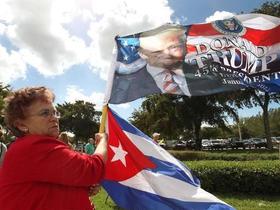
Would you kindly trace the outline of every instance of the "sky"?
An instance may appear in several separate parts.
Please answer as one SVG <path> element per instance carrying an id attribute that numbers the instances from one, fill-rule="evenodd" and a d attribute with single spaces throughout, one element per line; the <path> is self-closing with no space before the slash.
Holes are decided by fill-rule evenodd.
<path id="1" fill-rule="evenodd" d="M 266 0 L 238 0 L 232 1 L 222 0 L 127 0 L 19 0 L 0 0 L 0 82 L 11 85 L 13 90 L 28 86 L 46 86 L 53 90 L 56 95 L 56 103 L 73 102 L 78 99 L 95 103 L 97 109 L 101 110 L 106 89 L 106 84 L 112 58 L 112 52 L 115 36 L 132 34 L 152 29 L 166 23 L 178 23 L 186 25 L 207 22 L 226 17 L 233 14 L 248 13 L 262 5 Z M 130 117 L 132 112 L 140 106 L 143 98 L 129 103 L 111 106 L 118 114 L 126 119 Z M 239 110 L 239 116 L 244 117 L 252 116 L 260 112 L 260 108 Z M 272 104 L 271 108 L 278 105 Z"/>

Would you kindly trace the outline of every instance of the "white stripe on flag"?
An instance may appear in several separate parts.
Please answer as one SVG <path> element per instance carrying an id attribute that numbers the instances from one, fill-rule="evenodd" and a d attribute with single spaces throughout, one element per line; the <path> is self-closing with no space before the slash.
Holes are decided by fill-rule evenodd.
<path id="1" fill-rule="evenodd" d="M 140 150 L 147 156 L 150 156 L 163 161 L 166 161 L 175 165 L 186 173 L 190 179 L 194 182 L 195 182 L 192 175 L 189 170 L 182 166 L 181 162 L 180 162 L 169 153 L 161 147 L 157 145 L 151 141 L 148 141 L 143 137 L 133 134 L 129 132 L 124 131 L 124 132 L 128 137 L 129 138 L 134 140 L 132 141 L 138 148 Z"/>
<path id="2" fill-rule="evenodd" d="M 144 170 L 139 173 L 133 177 L 124 181 L 118 182 L 121 184 L 133 188 L 146 192 L 158 195 L 163 197 L 175 199 L 188 202 L 214 202 L 226 204 L 226 203 L 199 187 L 196 187 L 183 181 L 164 175 L 155 173 L 148 171 Z"/>
<path id="3" fill-rule="evenodd" d="M 245 15 L 240 15 L 236 16 L 238 20 L 240 20 L 245 27 L 262 30 L 269 30 L 273 28 L 278 26 L 280 23 L 280 19 L 276 17 L 266 15 L 262 14 L 243 14 Z"/>

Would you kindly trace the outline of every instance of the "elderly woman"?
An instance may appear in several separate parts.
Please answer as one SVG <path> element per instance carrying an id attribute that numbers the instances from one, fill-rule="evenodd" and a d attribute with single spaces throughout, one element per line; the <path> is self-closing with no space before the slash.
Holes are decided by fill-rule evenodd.
<path id="1" fill-rule="evenodd" d="M 68 132 L 61 132 L 59 136 L 59 139 L 69 146 L 72 150 L 73 148 L 73 146 L 70 142 L 69 137 L 67 133 Z"/>
<path id="2" fill-rule="evenodd" d="M 13 143 L 6 154 L 0 173 L 0 209 L 3 210 L 72 210 L 93 210 L 88 196 L 89 187 L 100 182 L 103 177 L 104 171 L 104 164 L 107 158 L 107 137 L 103 134 L 96 134 L 96 140 L 98 143 L 95 153 L 91 155 L 80 154 L 70 149 L 68 145 L 57 139 L 59 134 L 59 115 L 54 106 L 54 94 L 48 89 L 44 87 L 36 87 L 32 88 L 25 88 L 14 92 L 6 98 L 5 119 L 7 125 L 17 137 L 16 141 Z"/>
<path id="3" fill-rule="evenodd" d="M 0 168 L 1 168 L 4 157 L 6 153 L 7 149 L 6 145 L 2 142 L 3 138 L 3 133 L 0 127 Z"/>

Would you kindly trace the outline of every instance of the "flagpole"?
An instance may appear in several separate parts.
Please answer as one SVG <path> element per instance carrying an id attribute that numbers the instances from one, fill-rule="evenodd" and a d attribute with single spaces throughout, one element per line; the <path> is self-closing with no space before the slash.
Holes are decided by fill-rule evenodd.
<path id="1" fill-rule="evenodd" d="M 108 103 L 104 105 L 103 104 L 102 113 L 101 120 L 99 129 L 99 133 L 105 133 L 105 127 L 106 119 L 108 111 Z M 108 192 L 105 200 L 105 204 L 106 204 L 109 197 L 109 196 Z"/>
<path id="2" fill-rule="evenodd" d="M 104 133 L 105 131 L 105 126 L 107 114 L 108 106 L 108 104 L 104 104 L 106 105 L 103 105 L 102 112 L 101 120 L 99 129 L 99 133 Z"/>

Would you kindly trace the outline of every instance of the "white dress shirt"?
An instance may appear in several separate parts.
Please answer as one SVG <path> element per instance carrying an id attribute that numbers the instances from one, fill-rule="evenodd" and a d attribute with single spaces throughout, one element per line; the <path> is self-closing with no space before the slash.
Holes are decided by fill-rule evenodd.
<path id="1" fill-rule="evenodd" d="M 173 94 L 185 95 L 190 96 L 190 94 L 188 86 L 186 81 L 185 76 L 182 69 L 175 69 L 177 70 L 172 70 L 174 74 L 173 75 L 173 79 L 175 83 L 179 86 L 178 92 L 177 92 Z M 162 68 L 157 67 L 147 64 L 146 69 L 147 67 L 147 70 L 151 75 L 154 79 L 157 85 L 161 90 L 163 93 L 166 92 L 163 87 L 165 78 L 166 76 L 166 70 Z"/>

